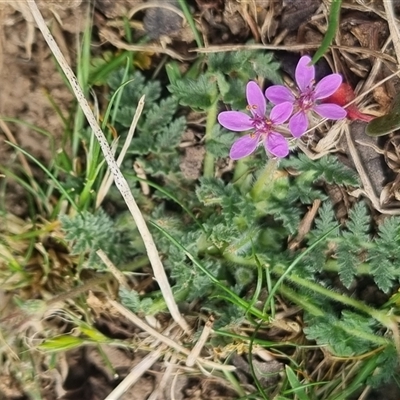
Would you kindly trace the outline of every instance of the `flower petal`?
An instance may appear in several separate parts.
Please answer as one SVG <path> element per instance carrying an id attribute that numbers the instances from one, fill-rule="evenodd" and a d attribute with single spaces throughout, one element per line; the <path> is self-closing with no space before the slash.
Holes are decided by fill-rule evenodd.
<path id="1" fill-rule="evenodd" d="M 288 120 L 288 119 L 291 115 L 293 111 L 293 103 L 289 102 L 284 102 L 273 107 L 270 113 L 270 120 L 271 120 L 273 124 L 281 124 Z"/>
<path id="2" fill-rule="evenodd" d="M 303 111 L 299 111 L 290 118 L 289 123 L 289 128 L 291 132 L 294 137 L 298 138 L 304 134 L 308 127 L 308 120 L 307 115 Z"/>
<path id="3" fill-rule="evenodd" d="M 250 110 L 252 114 L 264 118 L 266 110 L 266 100 L 264 95 L 261 89 L 256 82 L 250 81 L 247 85 L 246 90 L 246 94 L 248 105 L 250 106 Z"/>
<path id="4" fill-rule="evenodd" d="M 335 93 L 340 86 L 342 82 L 342 76 L 339 74 L 330 74 L 319 81 L 315 88 L 314 93 L 314 98 L 317 99 L 323 99 Z"/>
<path id="5" fill-rule="evenodd" d="M 286 157 L 289 153 L 289 146 L 287 141 L 281 134 L 273 132 L 270 132 L 264 142 L 264 145 L 267 151 L 277 157 L 281 158 Z"/>
<path id="6" fill-rule="evenodd" d="M 259 135 L 245 135 L 234 142 L 230 150 L 230 159 L 237 160 L 247 156 L 254 152 L 259 142 Z"/>
<path id="7" fill-rule="evenodd" d="M 315 78 L 315 69 L 314 65 L 309 65 L 311 62 L 311 58 L 308 56 L 302 56 L 299 61 L 296 68 L 295 75 L 296 82 L 301 92 L 305 92 Z"/>
<path id="8" fill-rule="evenodd" d="M 266 89 L 265 94 L 266 98 L 271 102 L 274 104 L 279 104 L 285 102 L 294 102 L 295 98 L 292 92 L 286 87 L 282 85 L 274 85 Z"/>
<path id="9" fill-rule="evenodd" d="M 221 125 L 227 129 L 234 131 L 245 131 L 253 128 L 252 119 L 250 116 L 242 112 L 232 111 L 223 111 L 218 116 L 218 121 Z"/>
<path id="10" fill-rule="evenodd" d="M 335 120 L 341 119 L 346 117 L 347 113 L 345 109 L 335 104 L 331 103 L 328 103 L 324 104 L 314 105 L 313 110 L 321 116 L 325 118 L 327 118 Z"/>

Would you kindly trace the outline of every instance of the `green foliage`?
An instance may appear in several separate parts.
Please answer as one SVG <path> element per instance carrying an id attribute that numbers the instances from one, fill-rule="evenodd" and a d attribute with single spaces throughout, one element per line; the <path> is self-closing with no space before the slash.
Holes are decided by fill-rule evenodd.
<path id="1" fill-rule="evenodd" d="M 370 221 L 367 212 L 365 204 L 361 203 L 357 203 L 349 213 L 349 220 L 347 223 L 347 230 L 342 230 L 341 239 L 339 242 L 337 253 L 340 277 L 342 282 L 346 287 L 350 287 L 354 277 L 357 273 L 358 266 L 361 264 L 363 252 L 369 241 L 369 237 L 367 233 L 369 229 Z"/>
<path id="2" fill-rule="evenodd" d="M 256 55 L 254 62 L 254 70 L 258 75 L 266 78 L 266 79 L 274 84 L 283 84 L 282 78 L 280 74 L 280 64 L 273 60 L 273 53 L 267 53 L 261 52 Z"/>
<path id="3" fill-rule="evenodd" d="M 324 180 L 330 184 L 347 185 L 359 187 L 358 179 L 355 172 L 341 163 L 334 157 L 330 155 L 321 158 L 317 160 L 311 160 L 304 154 L 300 154 L 296 157 L 291 157 L 282 161 L 282 166 L 286 168 L 293 168 L 298 171 L 312 176 L 311 181 L 320 180 Z"/>
<path id="4" fill-rule="evenodd" d="M 155 132 L 159 132 L 160 128 L 166 125 L 165 121 L 172 121 L 174 116 L 177 111 L 178 103 L 176 99 L 172 97 L 167 97 L 166 99 L 162 99 L 159 103 L 154 103 L 150 106 L 148 111 L 146 113 L 146 118 L 143 123 L 139 125 L 139 130 L 146 133 L 146 134 L 151 135 Z"/>
<path id="5" fill-rule="evenodd" d="M 371 221 L 364 203 L 359 202 L 349 211 L 349 218 L 345 226 L 338 233 L 334 231 L 329 239 L 335 245 L 330 247 L 335 250 L 335 257 L 341 282 L 348 288 L 358 274 L 360 269 L 367 261 L 370 273 L 378 287 L 386 293 L 390 291 L 395 280 L 400 278 L 400 272 L 397 267 L 400 260 L 400 254 L 399 247 L 400 243 L 399 230 L 400 218 L 396 217 L 386 218 L 379 228 L 377 238 L 371 238 L 370 232 L 371 226 Z M 316 228 L 309 233 L 310 243 L 336 224 L 332 207 L 329 203 L 325 203 L 319 210 L 319 216 L 316 220 Z M 320 256 L 328 249 L 329 241 L 324 245 L 319 245 L 306 259 L 307 269 L 311 271 L 322 271 L 327 260 Z"/>
<path id="6" fill-rule="evenodd" d="M 228 196 L 232 194 L 233 186 L 229 184 L 229 189 L 221 179 L 209 178 L 200 178 L 200 185 L 197 187 L 196 192 L 197 196 L 202 203 L 206 206 L 215 205 L 220 205 L 224 196 Z"/>
<path id="7" fill-rule="evenodd" d="M 131 115 L 131 118 L 126 120 L 126 127 L 129 127 L 132 121 L 133 116 L 136 110 L 136 106 L 141 96 L 145 95 L 145 103 L 144 112 L 146 112 L 149 107 L 152 107 L 155 102 L 159 100 L 161 93 L 161 85 L 159 81 L 155 80 L 147 81 L 141 72 L 135 70 L 125 81 L 133 80 L 131 82 L 125 85 L 123 89 L 120 103 L 122 108 Z M 120 69 L 111 75 L 107 81 L 108 85 L 112 91 L 116 91 L 124 81 L 123 82 L 124 73 L 124 69 Z M 121 120 L 118 121 L 122 124 Z"/>
<path id="8" fill-rule="evenodd" d="M 313 237 L 317 239 L 318 238 L 327 232 L 332 230 L 337 224 L 333 208 L 331 202 L 327 201 L 322 204 L 319 210 L 318 216 L 315 221 L 315 227 L 312 232 Z M 338 235 L 334 232 L 331 233 L 335 236 Z M 314 242 L 314 240 L 310 240 L 310 244 Z"/>
<path id="9" fill-rule="evenodd" d="M 307 316 L 305 320 L 307 326 L 304 329 L 308 339 L 316 341 L 320 346 L 328 346 L 333 353 L 338 356 L 351 356 L 360 355 L 369 351 L 372 344 L 376 344 L 373 341 L 375 334 L 373 329 L 376 323 L 373 319 L 364 317 L 355 313 L 347 311 L 343 311 L 340 317 L 330 314 L 325 315 L 322 317 L 315 317 Z"/>
<path id="10" fill-rule="evenodd" d="M 211 139 L 206 142 L 206 151 L 210 153 L 216 157 L 226 157 L 233 142 L 236 135 L 235 133 L 227 131 L 219 125 L 215 125 L 212 131 Z"/>
<path id="11" fill-rule="evenodd" d="M 235 74 L 239 71 L 249 79 L 246 80 L 255 79 L 257 75 L 264 77 L 273 83 L 283 83 L 279 73 L 280 66 L 279 63 L 273 60 L 273 53 L 268 53 L 258 50 L 242 50 L 244 51 L 221 52 L 208 54 L 208 65 L 211 72 L 220 73 L 227 75 Z M 239 81 L 237 80 L 232 80 L 232 82 Z"/>
<path id="12" fill-rule="evenodd" d="M 175 82 L 170 84 L 168 88 L 179 100 L 180 104 L 200 110 L 207 110 L 214 104 L 217 99 L 218 94 L 217 89 L 216 82 L 214 77 L 203 74 L 197 80 L 190 78 L 184 78 Z"/>
<path id="13" fill-rule="evenodd" d="M 394 345 L 388 345 L 381 351 L 378 357 L 377 362 L 377 367 L 373 375 L 368 378 L 367 383 L 374 388 L 376 388 L 386 383 L 391 379 L 398 379 L 400 367 L 400 361 L 397 350 Z"/>
<path id="14" fill-rule="evenodd" d="M 139 294 L 134 290 L 129 290 L 124 288 L 120 288 L 119 293 L 119 297 L 122 305 L 130 310 L 135 313 L 141 313 L 148 314 L 150 309 L 153 304 L 153 300 L 149 297 L 146 297 L 141 300 Z"/>
<path id="15" fill-rule="evenodd" d="M 395 279 L 399 280 L 400 274 L 398 266 L 400 262 L 400 238 L 399 234 L 400 226 L 400 217 L 390 217 L 385 219 L 383 223 L 379 227 L 378 236 L 368 254 L 367 260 L 371 266 L 371 272 L 379 288 L 385 292 L 389 292 L 393 285 Z"/>
<path id="16" fill-rule="evenodd" d="M 179 169 L 180 157 L 178 150 L 178 146 L 187 128 L 186 117 L 177 115 L 179 103 L 177 97 L 172 96 L 159 99 L 161 94 L 161 85 L 159 81 L 147 81 L 141 73 L 136 72 L 126 78 L 134 81 L 123 87 L 122 100 L 115 112 L 115 121 L 119 128 L 117 132 L 121 135 L 120 146 L 121 146 L 131 124 L 135 110 L 132 105 L 136 105 L 142 94 L 146 95 L 144 108 L 138 123 L 136 131 L 124 162 L 131 170 L 132 157 L 139 155 L 144 157 L 139 159 L 140 164 L 146 173 L 156 176 L 168 177 L 172 180 L 177 181 L 177 176 L 181 177 Z M 122 82 L 122 73 L 118 72 L 111 76 L 109 83 L 112 89 L 116 90 Z"/>
<path id="17" fill-rule="evenodd" d="M 65 215 L 60 215 L 60 219 L 65 235 L 66 240 L 70 241 L 71 251 L 72 254 L 87 255 L 87 266 L 101 270 L 105 268 L 96 255 L 97 250 L 102 249 L 115 264 L 119 264 L 124 262 L 135 253 L 132 243 L 131 237 L 132 233 L 115 225 L 115 222 L 101 209 L 95 214 L 85 211 L 72 217 Z"/>

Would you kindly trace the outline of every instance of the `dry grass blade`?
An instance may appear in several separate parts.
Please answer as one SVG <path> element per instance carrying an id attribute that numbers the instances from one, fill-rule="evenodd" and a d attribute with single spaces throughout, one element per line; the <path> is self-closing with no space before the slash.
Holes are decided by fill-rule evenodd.
<path id="1" fill-rule="evenodd" d="M 160 357 L 166 346 L 164 345 L 155 350 L 142 359 L 140 363 L 136 365 L 124 380 L 104 399 L 107 400 L 116 400 L 120 399 L 129 388 L 138 381 L 139 378 L 148 371 L 148 370 Z"/>
<path id="2" fill-rule="evenodd" d="M 190 355 L 190 350 L 168 337 L 160 333 L 148 325 L 144 322 L 132 312 L 114 300 L 108 299 L 108 302 L 119 312 L 137 326 L 141 329 L 148 333 L 153 337 L 163 343 L 167 345 L 171 348 L 186 356 Z M 219 364 L 215 362 L 209 361 L 199 357 L 196 360 L 198 364 L 210 369 L 214 369 L 228 371 L 232 371 L 236 369 L 235 367 L 229 365 L 225 365 Z"/>
<path id="3" fill-rule="evenodd" d="M 213 332 L 212 328 L 213 324 L 213 318 L 210 318 L 205 325 L 200 337 L 196 344 L 187 358 L 186 362 L 186 366 L 190 367 L 194 366 L 199 355 L 209 337 L 209 335 Z"/>
<path id="4" fill-rule="evenodd" d="M 190 330 L 189 326 L 180 313 L 176 303 L 165 271 L 160 259 L 155 243 L 138 206 L 130 190 L 128 183 L 119 168 L 104 134 L 95 118 L 79 84 L 75 75 L 65 59 L 49 30 L 36 4 L 35 0 L 26 0 L 31 10 L 33 16 L 46 41 L 68 80 L 69 81 L 82 110 L 98 141 L 106 161 L 114 177 L 115 183 L 136 223 L 138 229 L 142 237 L 156 279 L 170 313 L 173 318 L 181 327 L 186 333 Z"/>
<path id="5" fill-rule="evenodd" d="M 143 110 L 145 97 L 144 94 L 140 99 L 138 103 L 136 111 L 133 119 L 126 139 L 119 155 L 117 159 L 117 165 L 120 167 L 133 138 L 136 128 L 138 122 Z M 102 183 L 100 187 L 96 201 L 96 209 L 100 206 L 113 182 L 114 178 L 109 168 L 106 173 Z"/>
<path id="6" fill-rule="evenodd" d="M 108 29 L 100 28 L 99 32 L 102 37 L 114 46 L 119 49 L 136 52 L 158 53 L 167 55 L 174 59 L 176 59 L 179 61 L 189 61 L 194 59 L 196 57 L 190 57 L 181 55 L 174 51 L 170 49 L 159 46 L 151 45 L 132 45 L 125 42 L 119 39 L 119 38 L 115 33 Z M 26 1 L 32 1 L 28 0 Z"/>
<path id="7" fill-rule="evenodd" d="M 126 288 L 124 289 L 130 290 L 130 288 L 126 278 L 122 273 L 112 262 L 104 252 L 104 251 L 100 249 L 96 253 L 107 267 L 116 279 L 121 287 Z"/>
<path id="8" fill-rule="evenodd" d="M 394 6 L 392 1 L 383 1 L 387 18 L 388 26 L 389 24 L 390 36 L 391 36 L 396 55 L 398 63 L 400 63 L 400 35 L 397 22 L 395 17 L 394 10 Z"/>

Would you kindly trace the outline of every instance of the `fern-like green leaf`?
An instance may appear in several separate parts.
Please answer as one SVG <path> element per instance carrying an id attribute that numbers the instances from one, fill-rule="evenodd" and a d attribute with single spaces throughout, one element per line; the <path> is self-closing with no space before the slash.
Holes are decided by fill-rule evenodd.
<path id="1" fill-rule="evenodd" d="M 349 288 L 353 281 L 354 277 L 357 273 L 357 267 L 359 266 L 360 262 L 356 254 L 352 251 L 351 245 L 350 247 L 346 242 L 341 242 L 338 247 L 337 254 L 337 259 L 339 268 L 339 272 L 340 278 L 345 287 Z"/>
<path id="2" fill-rule="evenodd" d="M 196 80 L 188 78 L 176 81 L 174 84 L 169 85 L 168 88 L 179 100 L 180 104 L 191 107 L 197 110 L 207 110 L 214 104 L 217 99 L 218 94 L 216 82 L 215 78 L 209 75 L 203 74 Z"/>
<path id="3" fill-rule="evenodd" d="M 329 155 L 316 160 L 311 160 L 304 154 L 299 154 L 298 158 L 294 157 L 283 160 L 282 165 L 284 167 L 290 167 L 300 171 L 312 173 L 312 180 L 319 179 L 323 179 L 330 183 L 355 186 L 359 186 L 359 182 L 356 173 L 341 163 L 334 157 Z"/>
<path id="4" fill-rule="evenodd" d="M 351 233 L 357 240 L 358 244 L 368 243 L 370 240 L 368 233 L 370 226 L 370 218 L 367 212 L 366 206 L 364 202 L 360 202 L 355 204 L 355 206 L 350 210 L 349 215 L 349 220 L 346 225 L 348 229 Z"/>

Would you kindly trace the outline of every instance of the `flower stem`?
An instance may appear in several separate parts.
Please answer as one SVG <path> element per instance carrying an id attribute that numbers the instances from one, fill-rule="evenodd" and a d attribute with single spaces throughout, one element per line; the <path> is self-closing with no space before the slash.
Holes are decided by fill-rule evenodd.
<path id="1" fill-rule="evenodd" d="M 272 185 L 273 181 L 272 177 L 277 168 L 278 163 L 277 159 L 270 158 L 264 170 L 258 177 L 251 192 L 251 197 L 255 200 L 257 200 L 265 189 L 269 189 Z"/>
<path id="2" fill-rule="evenodd" d="M 215 123 L 217 116 L 217 101 L 215 101 L 208 110 L 207 118 L 206 122 L 205 143 L 206 143 L 212 139 L 212 134 Z M 214 177 L 214 166 L 215 160 L 214 155 L 207 151 L 206 152 L 204 162 L 203 177 Z"/>
<path id="3" fill-rule="evenodd" d="M 232 181 L 232 182 L 236 184 L 240 181 L 241 181 L 246 177 L 248 169 L 249 169 L 247 165 L 247 160 L 245 159 L 239 159 L 236 164 L 234 171 L 234 175 Z"/>
<path id="4" fill-rule="evenodd" d="M 362 302 L 350 297 L 341 294 L 325 288 L 322 286 L 309 280 L 300 277 L 294 274 L 285 276 L 285 278 L 295 284 L 306 288 L 322 295 L 334 301 L 347 305 L 367 314 L 381 323 L 385 326 L 390 328 L 392 320 L 386 311 L 381 311 L 377 309 L 371 307 L 367 305 Z M 274 270 L 278 275 L 282 275 L 285 271 L 281 268 L 275 265 Z"/>

